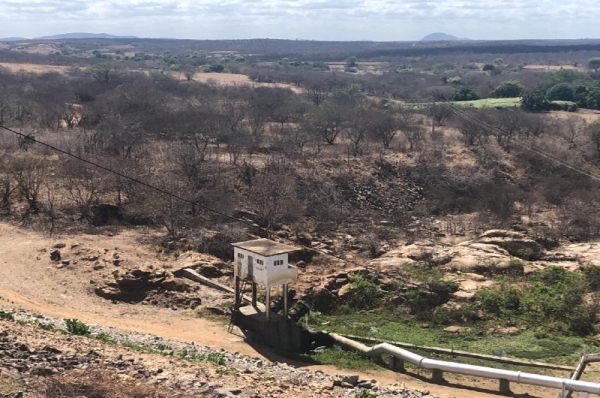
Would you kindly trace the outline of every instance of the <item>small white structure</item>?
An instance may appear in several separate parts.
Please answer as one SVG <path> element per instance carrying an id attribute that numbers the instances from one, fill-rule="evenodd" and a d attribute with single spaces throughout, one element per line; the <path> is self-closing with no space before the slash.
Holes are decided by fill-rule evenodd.
<path id="1" fill-rule="evenodd" d="M 257 284 L 263 285 L 266 290 L 266 300 L 265 311 L 267 322 L 270 318 L 270 292 L 272 286 L 283 285 L 284 314 L 287 318 L 288 310 L 288 284 L 297 282 L 298 274 L 297 268 L 290 266 L 288 262 L 288 254 L 299 249 L 267 239 L 257 239 L 249 241 L 233 243 L 234 251 L 234 271 L 236 295 L 236 309 L 241 303 L 240 294 L 240 281 L 245 280 L 252 283 L 252 305 L 256 308 L 256 300 Z"/>

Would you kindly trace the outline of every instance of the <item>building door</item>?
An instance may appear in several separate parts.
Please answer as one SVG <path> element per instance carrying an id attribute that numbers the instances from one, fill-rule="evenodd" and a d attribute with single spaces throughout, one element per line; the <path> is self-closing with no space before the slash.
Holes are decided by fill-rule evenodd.
<path id="1" fill-rule="evenodd" d="M 248 276 L 247 274 L 248 279 L 252 279 L 253 277 L 253 272 L 254 260 L 252 256 L 248 256 Z"/>

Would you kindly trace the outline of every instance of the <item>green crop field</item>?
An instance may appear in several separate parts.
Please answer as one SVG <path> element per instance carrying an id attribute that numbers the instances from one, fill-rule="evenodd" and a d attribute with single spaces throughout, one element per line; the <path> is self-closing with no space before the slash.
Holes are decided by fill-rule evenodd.
<path id="1" fill-rule="evenodd" d="M 452 104 L 458 107 L 468 107 L 480 109 L 489 108 L 504 108 L 515 107 L 520 106 L 521 99 L 518 97 L 513 98 L 493 98 L 483 99 L 471 101 L 460 101 L 452 102 Z"/>

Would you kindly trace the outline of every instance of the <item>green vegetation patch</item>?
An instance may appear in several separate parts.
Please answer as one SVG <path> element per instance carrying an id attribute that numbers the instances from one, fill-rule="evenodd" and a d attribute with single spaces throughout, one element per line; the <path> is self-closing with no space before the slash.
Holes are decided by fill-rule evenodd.
<path id="1" fill-rule="evenodd" d="M 470 101 L 456 101 L 451 104 L 460 107 L 469 107 L 478 109 L 493 108 L 505 108 L 516 107 L 520 106 L 521 100 L 518 96 L 514 98 L 492 98 L 482 99 Z"/>

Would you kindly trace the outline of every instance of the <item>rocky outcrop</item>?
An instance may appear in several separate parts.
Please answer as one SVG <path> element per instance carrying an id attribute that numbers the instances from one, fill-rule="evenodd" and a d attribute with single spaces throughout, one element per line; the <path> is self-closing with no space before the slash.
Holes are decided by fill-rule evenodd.
<path id="1" fill-rule="evenodd" d="M 483 233 L 476 241 L 478 243 L 497 246 L 506 250 L 511 255 L 526 260 L 534 260 L 539 259 L 543 252 L 543 247 L 532 238 L 521 232 L 506 230 L 490 230 Z"/>
<path id="2" fill-rule="evenodd" d="M 216 279 L 224 277 L 230 279 L 233 275 L 233 266 L 229 263 L 227 263 L 213 256 L 190 251 L 180 255 L 177 262 L 180 269 L 187 268 L 193 269 L 201 275 L 212 279 Z"/>
<path id="3" fill-rule="evenodd" d="M 382 257 L 369 261 L 366 266 L 380 269 L 401 268 L 409 266 L 416 266 L 423 265 L 435 267 L 451 272 L 471 272 L 485 274 L 498 273 L 509 269 L 511 256 L 507 251 L 498 246 L 472 242 L 467 242 L 454 246 L 447 246 L 425 242 L 418 242 L 413 244 L 404 246 L 386 253 Z"/>
<path id="4" fill-rule="evenodd" d="M 102 286 L 95 287 L 95 293 L 99 296 L 111 300 L 129 302 L 140 302 L 145 301 L 151 304 L 173 307 L 190 307 L 193 302 L 195 306 L 201 302 L 201 298 L 195 296 L 194 293 L 199 287 L 193 286 L 184 279 L 178 278 L 163 270 L 159 271 L 146 269 L 135 269 L 124 273 L 115 272 L 115 281 Z"/>

